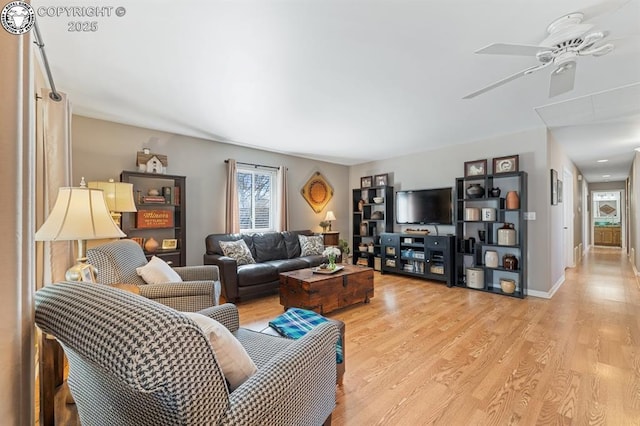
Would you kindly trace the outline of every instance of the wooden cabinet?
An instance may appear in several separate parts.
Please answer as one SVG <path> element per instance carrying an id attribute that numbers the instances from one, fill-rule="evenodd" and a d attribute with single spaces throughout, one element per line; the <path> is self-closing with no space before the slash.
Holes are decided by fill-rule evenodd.
<path id="1" fill-rule="evenodd" d="M 616 246 L 622 246 L 621 235 L 621 228 L 619 227 L 615 227 L 617 228 L 613 228 L 613 245 Z"/>
<path id="2" fill-rule="evenodd" d="M 527 296 L 527 224 L 524 215 L 527 210 L 527 172 L 511 172 L 492 175 L 456 178 L 455 216 L 456 236 L 456 285 L 499 294 L 523 298 Z M 515 231 L 515 240 L 499 239 L 500 229 L 505 227 L 505 224 L 512 224 Z M 505 198 L 510 191 L 515 191 L 519 199 L 518 208 L 508 208 Z M 473 184 L 478 184 L 485 189 L 484 195 L 475 197 L 466 194 L 466 189 Z M 517 287 L 513 293 L 503 293 L 500 284 L 501 280 L 513 280 Z M 503 260 L 506 254 L 515 256 L 517 268 L 509 264 L 506 268 Z M 498 263 L 485 264 L 488 250 L 492 257 L 498 256 Z M 500 196 L 491 198 L 489 190 L 493 188 L 500 188 Z M 468 286 L 467 272 L 474 274 L 473 286 Z M 482 282 L 475 283 L 476 276 L 482 276 Z"/>
<path id="3" fill-rule="evenodd" d="M 393 186 L 378 186 L 376 187 L 354 189 L 352 199 L 352 211 L 353 237 L 352 241 L 353 263 L 370 267 L 377 267 L 376 259 L 380 259 L 380 235 L 385 232 L 392 232 L 394 223 L 393 203 L 394 197 Z"/>
<path id="4" fill-rule="evenodd" d="M 621 227 L 611 226 L 594 226 L 594 245 L 613 246 L 621 246 Z"/>
<path id="5" fill-rule="evenodd" d="M 323 238 L 323 242 L 325 246 L 338 246 L 339 242 L 339 231 L 329 231 L 322 233 Z"/>
<path id="6" fill-rule="evenodd" d="M 186 178 L 182 176 L 126 171 L 122 171 L 120 178 L 121 182 L 133 183 L 134 196 L 138 212 L 122 214 L 122 230 L 128 237 L 139 241 L 143 244 L 151 238 L 155 239 L 159 244 L 159 248 L 155 252 L 144 251 L 149 260 L 153 255 L 160 257 L 172 266 L 186 266 Z"/>
<path id="7" fill-rule="evenodd" d="M 420 234 L 383 233 L 380 238 L 381 250 L 381 264 L 382 272 L 389 272 L 403 274 L 431 280 L 444 281 L 450 288 L 454 283 L 454 254 L 455 236 L 435 236 Z"/>

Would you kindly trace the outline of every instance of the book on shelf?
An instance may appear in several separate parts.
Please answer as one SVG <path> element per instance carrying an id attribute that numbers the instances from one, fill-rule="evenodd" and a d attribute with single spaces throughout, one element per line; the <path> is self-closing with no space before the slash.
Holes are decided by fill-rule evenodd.
<path id="1" fill-rule="evenodd" d="M 174 204 L 174 198 L 173 196 L 174 192 L 172 187 L 166 186 L 162 188 L 162 194 L 168 204 Z"/>
<path id="2" fill-rule="evenodd" d="M 175 205 L 179 205 L 181 204 L 180 199 L 181 196 L 180 191 L 180 187 L 176 186 L 173 189 L 173 200 L 174 200 L 173 204 Z"/>
<path id="3" fill-rule="evenodd" d="M 164 196 L 163 196 L 157 195 L 159 196 L 143 196 L 142 199 L 142 203 L 146 203 L 145 204 L 149 203 L 162 204 L 166 203 L 166 200 Z"/>

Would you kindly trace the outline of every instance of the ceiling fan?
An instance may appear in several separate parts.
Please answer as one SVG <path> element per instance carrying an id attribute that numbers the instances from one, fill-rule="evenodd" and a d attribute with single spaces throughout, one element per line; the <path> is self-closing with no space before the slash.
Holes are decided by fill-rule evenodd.
<path id="1" fill-rule="evenodd" d="M 480 54 L 532 56 L 538 60 L 538 64 L 501 79 L 481 89 L 467 95 L 462 99 L 470 99 L 519 78 L 551 66 L 555 67 L 550 76 L 550 84 L 549 97 L 553 97 L 572 90 L 574 86 L 576 67 L 576 59 L 581 56 L 602 56 L 614 51 L 614 43 L 602 43 L 608 35 L 607 31 L 596 29 L 594 24 L 587 22 L 595 17 L 619 8 L 629 0 L 608 2 L 579 11 L 567 14 L 553 21 L 547 28 L 548 35 L 538 46 L 533 45 L 498 43 L 491 44 L 474 52 Z"/>

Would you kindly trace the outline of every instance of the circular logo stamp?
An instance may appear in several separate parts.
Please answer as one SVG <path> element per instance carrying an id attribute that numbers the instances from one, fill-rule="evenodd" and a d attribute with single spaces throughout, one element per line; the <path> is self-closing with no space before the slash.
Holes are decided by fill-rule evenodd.
<path id="1" fill-rule="evenodd" d="M 0 14 L 0 22 L 6 31 L 12 34 L 19 35 L 28 32 L 33 26 L 35 22 L 35 12 L 31 6 L 23 1 L 12 1 L 4 6 Z"/>

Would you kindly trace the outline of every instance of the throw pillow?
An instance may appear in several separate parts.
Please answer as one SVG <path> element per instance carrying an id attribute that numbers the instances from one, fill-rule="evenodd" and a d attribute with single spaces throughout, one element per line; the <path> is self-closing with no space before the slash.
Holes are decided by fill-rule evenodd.
<path id="1" fill-rule="evenodd" d="M 214 352 L 219 365 L 229 385 L 231 392 L 241 385 L 257 371 L 255 364 L 241 344 L 226 327 L 217 321 L 202 314 L 190 312 L 182 312 L 187 316 L 193 320 L 200 328 L 205 336 L 207 337 Z"/>
<path id="2" fill-rule="evenodd" d="M 300 243 L 301 249 L 301 256 L 322 255 L 324 248 L 324 244 L 322 236 L 312 236 L 298 235 Z"/>
<path id="3" fill-rule="evenodd" d="M 178 282 L 182 282 L 181 276 L 164 261 L 160 258 L 153 256 L 149 262 L 145 266 L 136 268 L 137 274 L 142 277 L 147 284 L 156 284 Z"/>
<path id="4" fill-rule="evenodd" d="M 249 248 L 244 240 L 241 239 L 236 241 L 220 241 L 219 243 L 224 255 L 235 259 L 238 265 L 251 264 L 256 263 L 254 259 Z"/>

